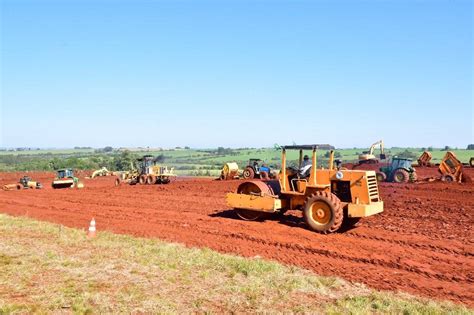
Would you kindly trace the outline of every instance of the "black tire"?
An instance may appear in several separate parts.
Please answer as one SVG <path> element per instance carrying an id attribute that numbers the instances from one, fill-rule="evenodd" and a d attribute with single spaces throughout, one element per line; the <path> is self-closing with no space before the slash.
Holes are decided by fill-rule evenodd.
<path id="1" fill-rule="evenodd" d="M 239 217 L 244 220 L 247 221 L 255 221 L 260 219 L 263 218 L 265 213 L 264 212 L 248 210 L 244 209 L 235 209 L 236 212 L 238 216 Z"/>
<path id="2" fill-rule="evenodd" d="M 244 179 L 253 179 L 255 177 L 255 173 L 253 169 L 250 167 L 246 167 L 243 172 L 243 175 L 242 175 Z"/>
<path id="3" fill-rule="evenodd" d="M 377 172 L 376 174 L 376 178 L 378 182 L 385 182 L 387 179 L 387 177 L 385 173 L 383 172 Z"/>
<path id="4" fill-rule="evenodd" d="M 408 172 L 404 169 L 398 169 L 394 171 L 393 177 L 393 181 L 397 183 L 406 183 L 408 182 L 410 177 Z"/>
<path id="5" fill-rule="evenodd" d="M 147 175 L 140 175 L 138 180 L 139 184 L 144 185 L 146 184 L 147 180 Z"/>
<path id="6" fill-rule="evenodd" d="M 265 180 L 269 180 L 270 178 L 267 172 L 266 171 L 262 171 L 261 173 L 260 171 L 260 179 Z"/>
<path id="7" fill-rule="evenodd" d="M 116 185 L 114 186 L 120 186 L 121 185 L 121 181 L 120 178 L 117 177 L 115 180 L 114 184 Z"/>
<path id="8" fill-rule="evenodd" d="M 170 182 L 170 178 L 169 177 L 165 177 L 161 179 L 161 183 L 164 184 L 169 184 Z"/>
<path id="9" fill-rule="evenodd" d="M 346 228 L 350 228 L 357 224 L 361 219 L 360 217 L 351 218 L 347 217 L 343 219 L 343 226 Z"/>
<path id="10" fill-rule="evenodd" d="M 318 191 L 307 198 L 304 205 L 303 214 L 306 222 L 310 228 L 314 231 L 325 234 L 336 232 L 342 225 L 344 216 L 343 211 L 343 207 L 338 197 L 330 192 L 326 191 Z"/>
<path id="11" fill-rule="evenodd" d="M 454 176 L 450 175 L 446 175 L 442 177 L 442 181 L 448 182 L 449 183 L 454 182 Z"/>
<path id="12" fill-rule="evenodd" d="M 156 183 L 156 178 L 155 176 L 150 174 L 151 175 L 148 175 L 146 179 L 146 183 L 149 185 L 152 185 Z"/>

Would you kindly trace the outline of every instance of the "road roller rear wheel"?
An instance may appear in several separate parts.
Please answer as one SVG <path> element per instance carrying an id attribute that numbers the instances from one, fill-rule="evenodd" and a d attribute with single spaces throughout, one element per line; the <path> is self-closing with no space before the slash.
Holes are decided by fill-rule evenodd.
<path id="1" fill-rule="evenodd" d="M 309 227 L 314 231 L 325 234 L 336 232 L 341 226 L 343 222 L 343 217 L 344 217 L 342 204 L 337 196 L 327 191 L 318 191 L 306 199 L 306 200 L 303 212 L 305 220 Z"/>

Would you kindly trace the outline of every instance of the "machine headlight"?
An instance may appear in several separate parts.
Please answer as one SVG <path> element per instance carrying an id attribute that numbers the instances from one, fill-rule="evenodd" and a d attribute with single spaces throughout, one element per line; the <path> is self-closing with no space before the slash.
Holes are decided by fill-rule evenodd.
<path id="1" fill-rule="evenodd" d="M 343 179 L 344 176 L 342 172 L 340 171 L 339 170 L 336 174 L 336 178 L 339 180 Z"/>

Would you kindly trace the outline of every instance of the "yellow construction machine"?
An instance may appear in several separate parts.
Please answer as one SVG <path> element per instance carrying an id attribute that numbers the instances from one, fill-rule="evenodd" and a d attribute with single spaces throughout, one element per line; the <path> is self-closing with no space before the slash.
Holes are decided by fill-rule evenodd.
<path id="1" fill-rule="evenodd" d="M 359 155 L 359 164 L 369 163 L 371 164 L 375 164 L 379 162 L 377 158 L 374 154 L 375 147 L 376 148 L 379 144 L 380 150 L 380 156 L 379 154 L 380 159 L 385 160 L 386 156 L 384 152 L 384 145 L 383 140 L 380 140 L 372 144 L 368 151 L 361 152 L 363 153 Z"/>
<path id="2" fill-rule="evenodd" d="M 306 223 L 313 230 L 324 234 L 335 232 L 341 227 L 343 223 L 353 224 L 361 218 L 383 212 L 383 201 L 380 199 L 375 171 L 343 170 L 334 168 L 334 152 L 331 151 L 328 169 L 317 169 L 317 151 L 318 145 L 294 145 L 282 147 L 281 168 L 279 180 L 265 181 L 248 181 L 239 185 L 236 193 L 230 193 L 226 196 L 228 205 L 234 209 L 239 217 L 245 220 L 257 220 L 273 213 L 283 213 L 288 210 L 302 210 Z M 299 161 L 298 168 L 292 167 L 287 167 L 286 150 L 299 150 Z M 312 161 L 303 161 L 303 151 L 312 151 Z"/>
<path id="3" fill-rule="evenodd" d="M 221 171 L 221 174 L 219 178 L 221 180 L 226 180 L 239 179 L 239 174 L 240 172 L 238 164 L 235 162 L 229 162 L 225 163 Z"/>
<path id="4" fill-rule="evenodd" d="M 427 167 L 431 166 L 431 162 L 430 162 L 432 158 L 432 154 L 430 152 L 426 151 L 424 151 L 420 156 L 417 161 L 418 162 L 418 166 L 423 167 Z"/>
<path id="5" fill-rule="evenodd" d="M 102 176 L 108 176 L 113 174 L 105 167 L 100 168 L 102 169 L 96 170 L 94 171 L 91 176 L 91 179 L 94 179 L 95 177 Z"/>
<path id="6" fill-rule="evenodd" d="M 468 176 L 463 173 L 463 163 L 457 159 L 456 155 L 451 151 L 447 151 L 444 157 L 439 165 L 438 170 L 441 175 L 441 180 L 448 182 L 461 182 L 466 180 Z"/>

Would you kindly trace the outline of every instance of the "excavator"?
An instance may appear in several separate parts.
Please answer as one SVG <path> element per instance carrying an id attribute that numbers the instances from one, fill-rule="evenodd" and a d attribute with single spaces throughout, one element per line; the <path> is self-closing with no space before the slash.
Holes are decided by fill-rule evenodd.
<path id="1" fill-rule="evenodd" d="M 359 157 L 359 164 L 366 164 L 364 163 L 372 164 L 376 164 L 379 162 L 377 158 L 374 154 L 375 147 L 376 148 L 379 144 L 380 148 L 380 153 L 379 157 L 381 160 L 385 160 L 386 156 L 384 152 L 384 145 L 383 140 L 376 141 L 378 142 L 373 143 L 369 149 L 369 151 L 365 151 L 360 154 Z"/>

